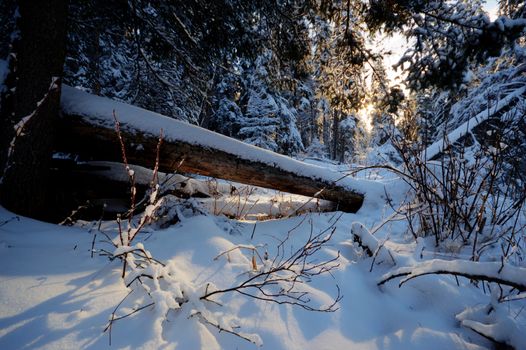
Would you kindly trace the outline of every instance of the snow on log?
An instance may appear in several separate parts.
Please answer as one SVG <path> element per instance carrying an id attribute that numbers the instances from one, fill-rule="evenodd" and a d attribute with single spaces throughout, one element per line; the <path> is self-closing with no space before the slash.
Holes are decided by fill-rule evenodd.
<path id="1" fill-rule="evenodd" d="M 60 142 L 57 146 L 60 151 L 73 152 L 99 160 L 121 161 L 121 150 L 116 136 L 113 110 L 120 122 L 121 132 L 126 142 L 128 162 L 150 168 L 154 166 L 157 142 L 162 128 L 164 137 L 161 149 L 159 169 L 165 172 L 177 172 L 194 173 L 297 194 L 324 199 L 338 203 L 338 208 L 343 211 L 355 212 L 362 206 L 366 192 L 370 200 L 377 201 L 383 194 L 383 185 L 370 181 L 352 179 L 329 169 L 301 162 L 285 156 L 247 144 L 220 134 L 149 111 L 109 99 L 96 96 L 68 86 L 63 86 L 61 103 L 63 118 Z"/>
<path id="2" fill-rule="evenodd" d="M 462 260 L 455 260 L 449 261 L 437 259 L 433 259 L 413 266 L 400 268 L 392 271 L 382 276 L 377 285 L 381 285 L 393 279 L 400 277 L 407 276 L 400 282 L 399 286 L 414 278 L 425 275 L 434 274 L 446 274 L 465 277 L 471 279 L 498 283 L 516 288 L 519 292 L 526 291 L 526 268 L 504 265 L 499 262 L 477 262 Z"/>

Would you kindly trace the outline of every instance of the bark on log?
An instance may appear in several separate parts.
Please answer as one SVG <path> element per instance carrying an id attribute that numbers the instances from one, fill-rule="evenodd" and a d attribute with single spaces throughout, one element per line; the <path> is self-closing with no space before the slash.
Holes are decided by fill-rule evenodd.
<path id="1" fill-rule="evenodd" d="M 84 162 L 77 162 L 71 159 L 61 159 L 55 158 L 53 164 L 53 177 L 58 193 L 64 194 L 62 204 L 57 210 L 57 221 L 61 222 L 73 212 L 75 212 L 74 218 L 91 221 L 98 220 L 102 217 L 109 220 L 115 219 L 116 215 L 126 213 L 130 207 L 130 179 L 123 163 L 102 161 Z M 158 171 L 157 176 L 162 189 L 162 194 L 174 195 L 179 198 L 193 198 L 211 213 L 224 215 L 228 217 L 260 220 L 298 215 L 310 212 L 326 212 L 336 210 L 335 203 L 323 200 L 309 201 L 309 197 L 302 197 L 284 194 L 276 197 L 276 202 L 271 201 L 264 204 L 258 198 L 258 191 L 252 186 L 211 180 L 191 178 L 181 174 L 168 174 Z M 154 175 L 153 170 L 130 164 L 130 168 L 134 171 L 136 198 L 141 202 L 151 185 Z M 141 212 L 144 206 L 137 206 L 136 213 Z"/>
<path id="2" fill-rule="evenodd" d="M 232 152 L 226 151 L 167 137 L 161 146 L 159 170 L 166 172 L 194 173 L 282 191 L 307 196 L 320 198 L 338 203 L 338 210 L 355 212 L 362 206 L 364 195 L 333 181 L 305 176 L 261 161 L 244 159 Z M 76 100 L 72 99 L 63 103 L 64 116 L 57 148 L 62 151 L 73 152 L 90 159 L 116 161 L 122 161 L 120 145 L 110 116 L 112 111 L 94 116 L 87 111 L 78 112 L 67 103 L 75 104 Z M 159 135 L 147 132 L 137 123 L 123 122 L 121 132 L 126 144 L 127 157 L 130 163 L 152 168 L 154 166 L 156 150 Z M 147 114 L 143 118 L 164 118 L 161 123 L 165 131 L 177 132 L 182 123 L 144 110 L 139 110 Z M 218 137 L 215 133 L 199 128 L 203 136 Z M 261 152 L 268 157 L 268 151 L 251 148 L 251 152 Z M 96 97 L 94 103 L 99 99 L 104 103 L 109 100 Z M 198 128 L 184 124 L 184 128 Z M 135 112 L 140 109 L 129 106 Z M 118 107 L 124 105 L 114 102 Z"/>

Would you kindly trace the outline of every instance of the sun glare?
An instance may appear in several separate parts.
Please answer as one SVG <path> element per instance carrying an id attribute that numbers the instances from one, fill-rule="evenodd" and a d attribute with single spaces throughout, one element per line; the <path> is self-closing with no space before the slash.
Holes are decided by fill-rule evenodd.
<path id="1" fill-rule="evenodd" d="M 372 121 L 373 104 L 367 104 L 362 109 L 358 111 L 358 118 L 360 121 L 364 126 L 365 131 L 370 134 L 373 128 Z"/>

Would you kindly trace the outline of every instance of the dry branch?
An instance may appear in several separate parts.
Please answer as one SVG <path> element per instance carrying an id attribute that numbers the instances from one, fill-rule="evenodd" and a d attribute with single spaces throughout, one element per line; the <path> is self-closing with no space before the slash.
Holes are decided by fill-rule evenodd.
<path id="1" fill-rule="evenodd" d="M 318 252 L 329 242 L 336 230 L 332 226 L 315 235 L 311 234 L 306 242 L 299 248 L 287 256 L 284 244 L 288 241 L 289 235 L 279 244 L 276 256 L 270 260 L 265 253 L 263 259 L 258 252 L 257 254 L 263 264 L 260 270 L 255 266 L 249 277 L 240 283 L 229 288 L 208 291 L 199 299 L 210 301 L 215 301 L 210 297 L 233 292 L 258 300 L 280 304 L 287 304 L 300 307 L 308 311 L 331 312 L 338 310 L 336 305 L 342 298 L 339 286 L 336 285 L 337 293 L 330 305 L 317 307 L 311 305 L 310 294 L 299 286 L 309 283 L 314 277 L 327 274 L 338 268 L 339 251 L 337 256 L 327 260 L 319 261 L 313 256 Z M 243 248 L 257 251 L 257 247 L 239 246 L 232 249 Z M 251 262 L 255 265 L 255 257 Z"/>

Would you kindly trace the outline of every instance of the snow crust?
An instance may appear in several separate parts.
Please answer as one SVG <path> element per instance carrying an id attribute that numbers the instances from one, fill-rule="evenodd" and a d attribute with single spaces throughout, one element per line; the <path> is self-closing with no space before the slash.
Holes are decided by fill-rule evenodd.
<path id="1" fill-rule="evenodd" d="M 90 259 L 90 250 L 93 233 L 87 233 L 90 223 L 84 228 L 59 227 L 23 218 L 0 227 L 0 262 L 6 267 L 0 273 L 0 295 L 4 304 L 0 311 L 0 349 L 30 348 L 35 349 L 126 349 L 255 349 L 260 347 L 209 326 L 199 320 L 200 314 L 219 323 L 226 329 L 235 329 L 266 349 L 278 350 L 333 349 L 395 350 L 428 349 L 491 349 L 492 344 L 468 329 L 459 329 L 453 316 L 475 300 L 480 300 L 477 290 L 467 284 L 460 295 L 453 279 L 436 278 L 423 284 L 415 280 L 415 287 L 382 291 L 377 288 L 376 280 L 386 267 L 378 266 L 370 273 L 370 260 L 361 261 L 349 234 L 349 228 L 354 220 L 371 223 L 375 219 L 369 215 L 326 213 L 257 223 L 253 239 L 254 222 L 227 221 L 211 216 L 192 216 L 178 225 L 154 232 L 143 244 L 156 258 L 166 262 L 172 276 L 180 285 L 189 301 L 167 313 L 167 318 L 159 317 L 182 295 L 155 290 L 152 297 L 159 303 L 115 323 L 112 330 L 112 346 L 108 347 L 108 333 L 102 333 L 114 308 L 129 291 L 120 279 L 121 265 L 99 256 Z M 319 259 L 331 258 L 341 251 L 340 267 L 331 275 L 315 281 L 311 290 L 313 303 L 328 303 L 338 283 L 344 297 L 335 313 L 308 312 L 290 307 L 258 302 L 235 294 L 223 296 L 218 300 L 223 305 L 193 303 L 202 293 L 204 288 L 224 288 L 240 278 L 249 270 L 251 254 L 237 249 L 214 261 L 219 254 L 239 245 L 254 246 L 268 245 L 270 255 L 275 242 L 274 235 L 285 236 L 289 231 L 292 247 L 301 244 L 311 230 L 318 232 L 332 225 L 337 227 L 333 243 L 320 252 Z M 119 316 L 128 313 L 150 301 L 133 292 L 119 310 Z M 0 208 L 0 222 L 10 219 L 14 215 Z M 109 233 L 114 224 L 107 221 L 101 228 Z M 160 270 L 151 270 L 151 274 L 160 274 Z M 97 238 L 97 246 L 105 247 Z"/>

